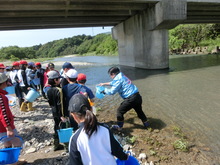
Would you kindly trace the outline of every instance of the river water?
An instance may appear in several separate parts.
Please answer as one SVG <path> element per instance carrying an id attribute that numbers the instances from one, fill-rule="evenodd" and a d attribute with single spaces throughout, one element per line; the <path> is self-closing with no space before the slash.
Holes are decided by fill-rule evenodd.
<path id="1" fill-rule="evenodd" d="M 162 70 L 149 70 L 120 66 L 121 70 L 136 84 L 143 98 L 143 109 L 150 119 L 159 119 L 166 125 L 176 125 L 182 128 L 188 135 L 196 138 L 197 144 L 204 144 L 210 147 L 212 151 L 209 151 L 214 159 L 219 160 L 220 154 L 220 100 L 220 55 L 180 55 L 178 56 L 170 56 L 169 64 L 171 68 Z M 118 57 L 90 56 L 85 56 L 83 57 L 69 57 L 57 58 L 53 61 L 58 61 L 63 62 L 67 61 L 72 62 L 80 62 L 79 64 L 75 64 L 77 71 L 87 74 L 87 85 L 95 91 L 95 86 L 102 82 L 107 82 L 111 80 L 107 73 L 110 66 L 119 66 Z M 103 109 L 108 108 L 116 109 L 122 100 L 117 94 L 114 97 L 110 96 L 105 97 L 100 105 Z M 55 67 L 60 70 L 60 65 Z"/>

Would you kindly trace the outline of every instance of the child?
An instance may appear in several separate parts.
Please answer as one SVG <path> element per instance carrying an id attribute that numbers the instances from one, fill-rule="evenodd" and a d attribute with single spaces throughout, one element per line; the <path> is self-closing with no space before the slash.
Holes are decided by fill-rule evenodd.
<path id="1" fill-rule="evenodd" d="M 112 133 L 107 126 L 98 122 L 96 116 L 91 112 L 91 108 L 87 98 L 83 95 L 79 93 L 74 95 L 70 100 L 68 109 L 75 120 L 79 124 L 79 128 L 71 138 L 70 140 L 69 149 L 70 152 L 69 157 L 69 161 L 66 165 L 104 165 L 102 164 L 109 165 L 116 165 L 115 157 L 116 157 L 122 160 L 127 160 L 129 156 L 123 152 L 123 149 L 116 139 L 114 137 Z"/>
<path id="2" fill-rule="evenodd" d="M 59 142 L 58 134 L 57 131 L 59 128 L 60 121 L 61 122 L 66 122 L 66 118 L 64 117 L 68 117 L 68 113 L 66 112 L 65 111 L 63 105 L 63 96 L 62 89 L 58 87 L 60 84 L 60 79 L 61 77 L 58 71 L 52 70 L 54 71 L 49 71 L 47 75 L 48 75 L 48 83 L 51 87 L 50 88 L 47 92 L 47 96 L 49 104 L 52 110 L 53 118 L 55 123 L 54 126 L 54 151 L 59 150 L 64 148 Z M 65 145 L 68 146 L 68 144 Z"/>
<path id="3" fill-rule="evenodd" d="M 0 138 L 4 136 L 7 136 L 7 138 L 3 138 L 2 142 L 3 142 L 5 148 L 11 148 L 12 146 L 17 147 L 21 147 L 22 145 L 21 141 L 19 138 L 15 138 L 15 136 L 18 136 L 18 133 L 15 127 L 14 122 L 14 118 L 8 104 L 8 99 L 5 95 L 7 94 L 7 92 L 3 90 L 6 86 L 7 88 L 7 82 L 8 78 L 4 73 L 0 73 Z M 19 164 L 24 164 L 27 162 L 25 161 L 20 161 L 16 163 Z"/>
<path id="4" fill-rule="evenodd" d="M 66 77 L 66 78 L 68 82 L 68 84 L 63 87 L 62 88 L 64 99 L 65 104 L 64 104 L 65 106 L 64 107 L 66 111 L 68 111 L 68 107 L 70 98 L 74 95 L 78 93 L 81 93 L 87 96 L 85 89 L 85 88 L 82 87 L 82 85 L 78 84 L 77 81 L 78 72 L 74 69 L 70 69 L 65 73 Z M 71 128 L 72 126 L 74 131 L 76 130 L 78 126 L 76 122 L 71 116 L 69 116 Z"/>
<path id="5" fill-rule="evenodd" d="M 87 94 L 89 99 L 93 105 L 94 102 L 94 99 L 95 97 L 91 89 L 86 86 L 85 84 L 87 80 L 86 77 L 86 75 L 82 73 L 79 73 L 77 79 L 78 84 L 82 85 L 83 87 L 84 88 L 85 88 Z"/>

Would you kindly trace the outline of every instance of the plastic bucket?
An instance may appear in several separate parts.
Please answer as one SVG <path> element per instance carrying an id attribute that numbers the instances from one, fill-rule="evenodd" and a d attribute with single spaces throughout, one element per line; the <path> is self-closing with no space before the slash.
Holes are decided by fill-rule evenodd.
<path id="1" fill-rule="evenodd" d="M 35 89 L 31 88 L 28 93 L 25 97 L 25 99 L 29 102 L 33 102 L 36 98 L 40 97 L 39 91 L 38 93 Z"/>
<path id="2" fill-rule="evenodd" d="M 73 132 L 73 128 L 68 128 L 64 129 L 61 129 L 57 130 L 59 138 L 59 140 L 61 143 L 65 143 L 69 142 L 71 135 L 72 137 Z"/>
<path id="3" fill-rule="evenodd" d="M 40 78 L 36 78 L 32 80 L 35 86 L 36 85 L 40 85 Z"/>
<path id="4" fill-rule="evenodd" d="M 8 99 L 9 106 L 12 106 L 16 105 L 16 97 L 14 97 L 10 95 L 5 95 Z"/>
<path id="5" fill-rule="evenodd" d="M 9 86 L 3 89 L 9 93 L 7 94 L 15 94 L 15 86 Z"/>
<path id="6" fill-rule="evenodd" d="M 8 164 L 12 164 L 17 162 L 21 151 L 22 147 L 16 147 L 14 148 L 8 148 L 0 149 L 0 165 Z M 5 136 L 0 139 L 1 141 L 2 139 L 8 137 L 6 136 Z M 21 141 L 22 141 L 21 137 L 17 136 L 15 136 L 21 139 Z"/>
<path id="7" fill-rule="evenodd" d="M 140 165 L 138 161 L 135 157 L 131 156 L 129 156 L 128 160 L 124 160 L 116 159 L 116 161 L 117 165 Z"/>
<path id="8" fill-rule="evenodd" d="M 102 93 L 101 92 L 105 90 L 105 87 L 101 86 L 96 86 L 96 97 L 100 99 L 102 99 L 105 95 Z"/>
<path id="9" fill-rule="evenodd" d="M 21 149 L 23 148 L 20 147 L 16 147 L 18 148 L 10 148 L 0 149 L 0 165 L 5 164 L 12 164 L 17 162 L 20 154 Z"/>

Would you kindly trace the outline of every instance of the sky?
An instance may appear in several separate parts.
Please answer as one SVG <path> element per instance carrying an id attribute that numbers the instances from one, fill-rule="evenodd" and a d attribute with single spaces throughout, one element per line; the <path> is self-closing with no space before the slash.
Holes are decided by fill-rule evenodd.
<path id="1" fill-rule="evenodd" d="M 72 28 L 56 29 L 28 30 L 22 30 L 4 31 L 0 31 L 0 48 L 2 47 L 13 46 L 26 47 L 30 47 L 35 45 L 44 44 L 51 41 L 56 40 L 72 37 L 78 35 L 82 35 L 82 34 L 94 36 L 101 33 L 110 32 L 112 27 L 103 27 L 105 28 L 99 27 L 90 27 L 88 28 Z"/>

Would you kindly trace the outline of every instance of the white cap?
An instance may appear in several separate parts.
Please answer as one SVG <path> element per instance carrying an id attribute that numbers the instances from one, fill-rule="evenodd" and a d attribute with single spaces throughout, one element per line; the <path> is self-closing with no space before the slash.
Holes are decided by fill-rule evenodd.
<path id="1" fill-rule="evenodd" d="M 63 77 L 60 75 L 58 71 L 52 70 L 53 71 L 49 71 L 47 74 L 48 79 L 52 79 L 61 78 Z"/>
<path id="2" fill-rule="evenodd" d="M 66 72 L 66 76 L 70 78 L 77 78 L 78 74 L 78 72 L 74 69 L 70 69 Z"/>
<path id="3" fill-rule="evenodd" d="M 8 77 L 4 74 L 6 73 L 0 73 L 0 83 L 2 83 L 6 81 L 7 81 Z"/>

